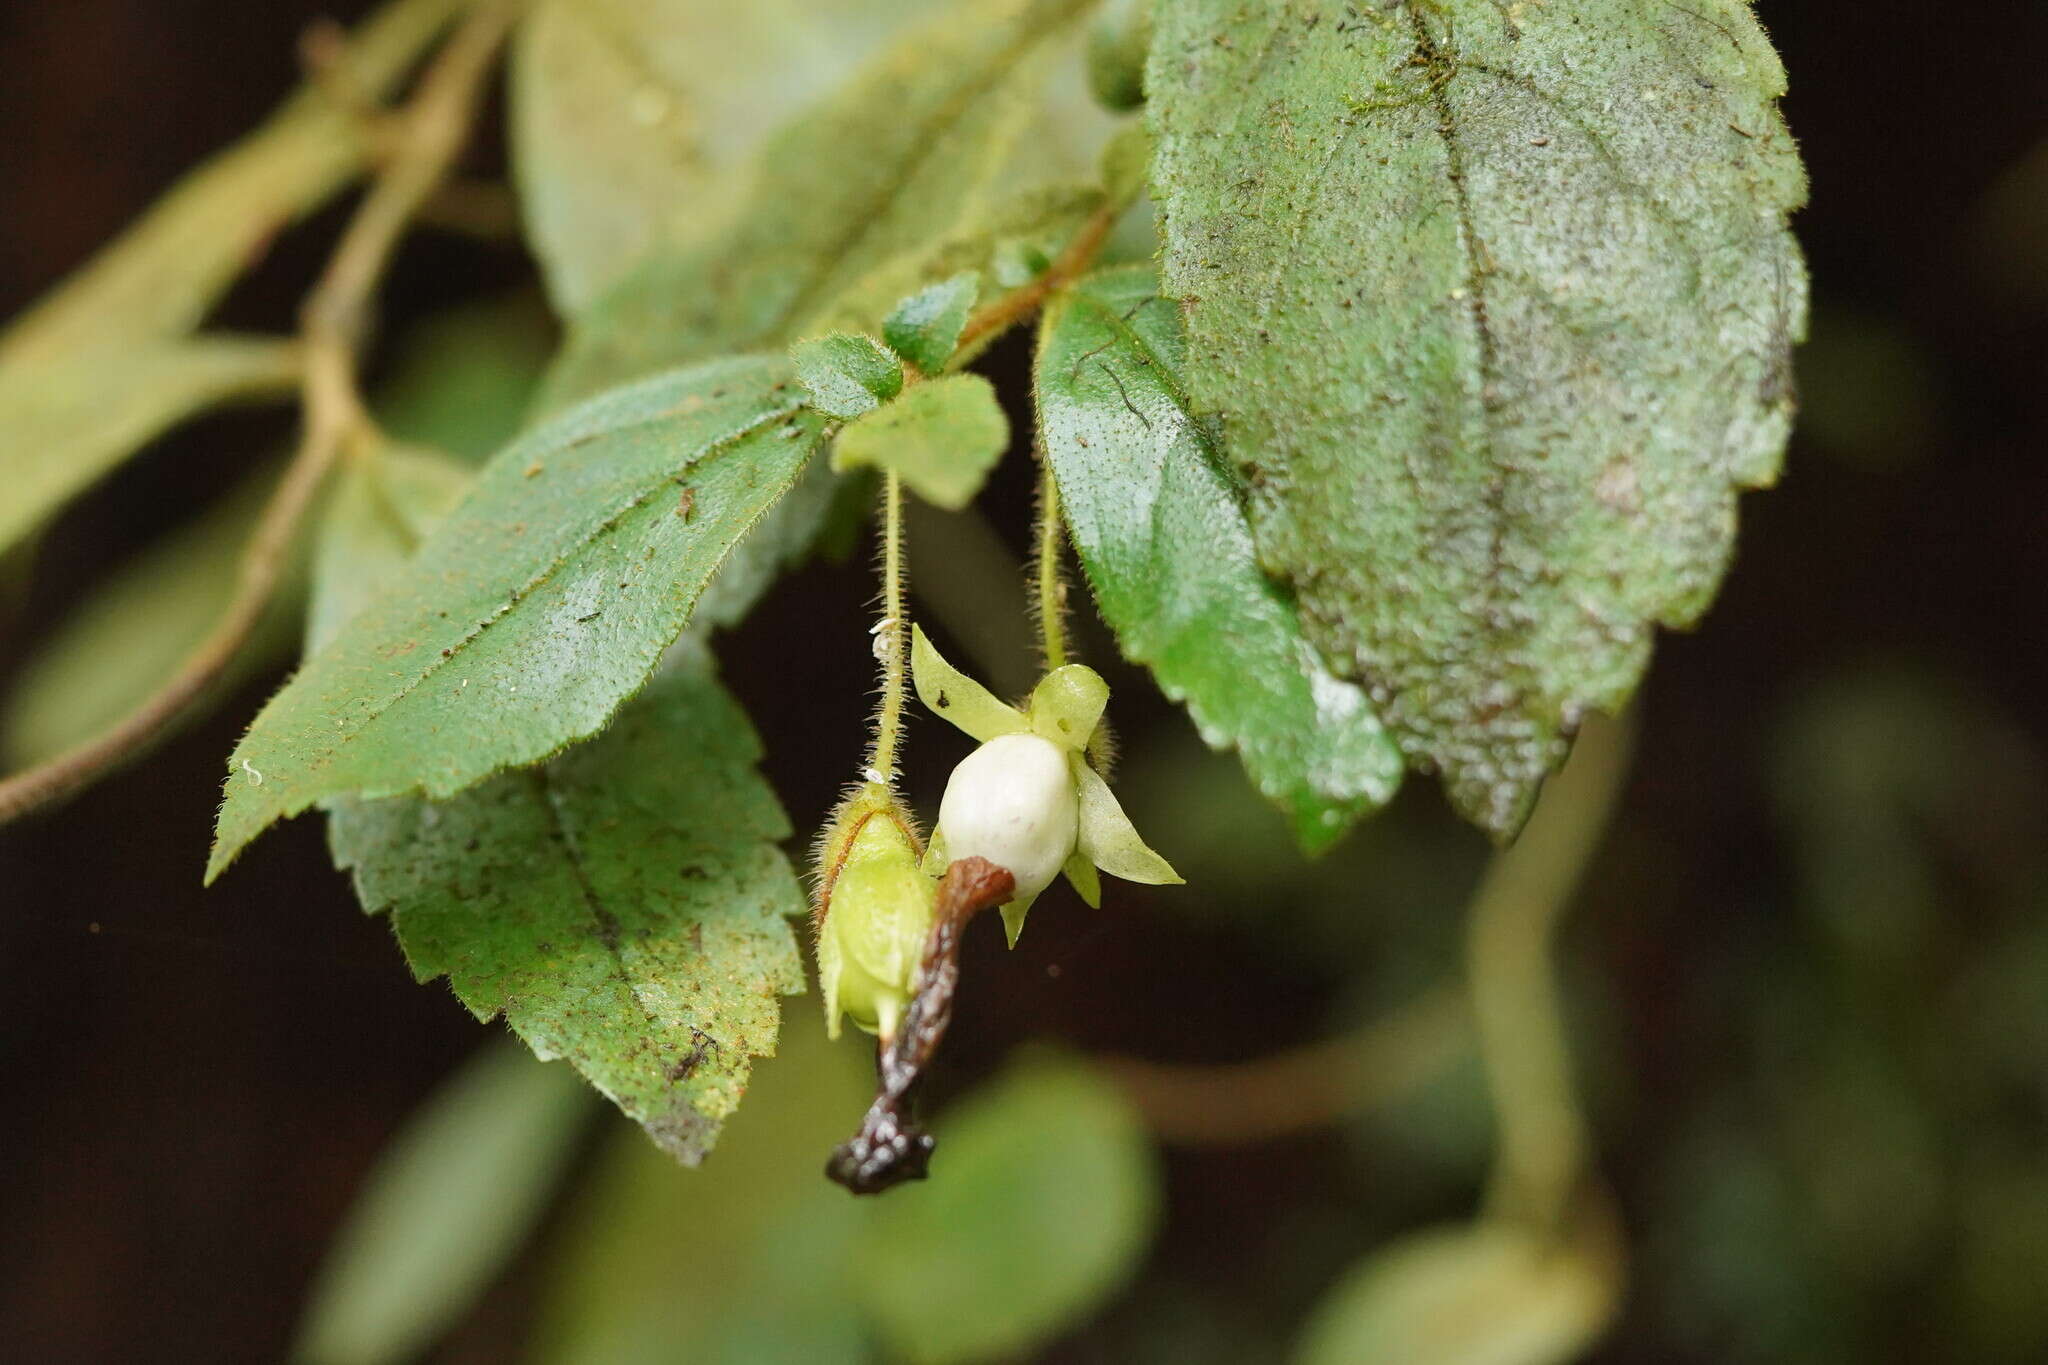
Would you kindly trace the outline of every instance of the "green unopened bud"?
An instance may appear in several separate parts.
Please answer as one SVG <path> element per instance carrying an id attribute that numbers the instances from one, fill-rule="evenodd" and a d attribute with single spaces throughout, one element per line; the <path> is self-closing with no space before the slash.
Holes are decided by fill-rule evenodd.
<path id="1" fill-rule="evenodd" d="M 868 783 L 841 804 L 820 846 L 817 918 L 818 965 L 830 1036 L 838 1037 L 842 1014 L 863 1030 L 890 1039 L 911 998 L 934 915 L 935 880 L 919 870 L 923 852 L 912 819 L 896 797 L 879 783 Z"/>

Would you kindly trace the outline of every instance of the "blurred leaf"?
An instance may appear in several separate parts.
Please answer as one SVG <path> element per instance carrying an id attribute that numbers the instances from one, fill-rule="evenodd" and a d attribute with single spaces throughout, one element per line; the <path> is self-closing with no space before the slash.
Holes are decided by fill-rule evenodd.
<path id="1" fill-rule="evenodd" d="M 9 771 L 36 764 L 102 731 L 152 693 L 215 623 L 232 594 L 245 544 L 277 480 L 279 465 L 267 461 L 202 514 L 119 564 L 31 655 L 7 701 L 0 752 Z M 282 581 L 266 613 L 212 692 L 223 696 L 249 678 L 293 657 L 306 594 L 303 553 Z"/>
<path id="2" fill-rule="evenodd" d="M 1059 486 L 1063 510 L 1101 612 L 1130 658 L 1151 665 L 1167 695 L 1186 704 L 1206 742 L 1238 748 L 1259 789 L 1289 811 L 1298 840 L 1311 850 L 1327 847 L 1361 814 L 1386 802 L 1400 782 L 1403 760 L 1362 689 L 1333 677 L 1305 638 L 1294 606 L 1262 573 L 1240 502 L 1241 491 L 1201 425 L 1189 414 L 1179 375 L 1185 347 L 1176 304 L 1159 297 L 1151 270 L 1126 268 L 1098 274 L 1052 300 L 1043 320 L 1036 378 L 1041 437 Z"/>
<path id="3" fill-rule="evenodd" d="M 314 556 L 313 587 L 304 631 L 308 656 L 323 648 L 399 574 L 425 538 L 447 515 L 471 484 L 472 471 L 436 451 L 386 442 L 371 458 L 356 458 L 342 471 L 323 516 Z"/>
<path id="4" fill-rule="evenodd" d="M 1411 1235 L 1367 1258 L 1334 1289 L 1317 1310 L 1295 1359 L 1302 1365 L 1556 1365 L 1576 1358 L 1598 1338 L 1613 1313 L 1616 1295 L 1612 1268 L 1504 1222 L 1439 1228 Z"/>
<path id="5" fill-rule="evenodd" d="M 720 213 L 727 178 L 762 138 L 840 71 L 865 59 L 895 25 L 934 6 L 926 0 L 761 0 L 741 6 L 707 6 L 692 0 L 544 0 L 527 20 L 514 54 L 512 108 L 515 163 L 530 238 L 557 308 L 573 315 L 647 250 Z"/>
<path id="6" fill-rule="evenodd" d="M 466 1063 L 415 1112 L 379 1157 L 318 1273 L 300 1328 L 293 1358 L 308 1365 L 388 1365 L 413 1358 L 456 1322 L 516 1252 L 552 1198 L 589 1111 L 586 1091 L 567 1068 L 540 1065 L 515 1046 L 494 1041 Z"/>
<path id="7" fill-rule="evenodd" d="M 1732 549 L 1735 490 L 1773 480 L 1792 414 L 1788 349 L 1804 328 L 1805 275 L 1783 217 L 1805 198 L 1804 175 L 1777 108 L 1784 73 L 1747 4 L 1723 0 L 1675 8 L 1624 0 L 1512 7 L 1485 0 L 1405 0 L 1369 11 L 1328 0 L 1301 8 L 1184 0 L 1160 6 L 1146 85 L 1165 235 L 1163 289 L 1185 307 L 1187 396 L 1244 476 L 1261 561 L 1296 589 L 1311 637 L 1345 671 L 1363 678 L 1411 757 L 1442 769 L 1454 804 L 1498 838 L 1514 832 L 1582 713 L 1621 708 L 1646 666 L 1653 622 L 1685 625 L 1705 610 Z"/>
<path id="8" fill-rule="evenodd" d="M 823 433 L 782 361 L 751 357 L 707 363 L 619 389 L 549 422 L 494 456 L 471 494 L 425 544 L 405 579 L 354 620 L 267 705 L 233 755 L 210 877 L 270 822 L 336 796 L 450 795 L 505 767 L 537 761 L 600 729 L 624 699 L 643 685 L 731 548 L 795 481 Z"/>
<path id="9" fill-rule="evenodd" d="M 746 1365 L 775 1360 L 853 1363 L 866 1358 L 865 1334 L 845 1286 L 852 1242 L 867 1208 L 824 1180 L 820 1164 L 872 1095 L 872 1048 L 864 1041 L 835 1046 L 813 1022 L 787 1032 L 778 1055 L 757 1065 L 746 1105 L 731 1119 L 725 1140 L 701 1172 L 681 1172 L 637 1137 L 613 1143 L 588 1193 L 565 1227 L 560 1261 L 550 1272 L 535 1335 L 537 1365 L 688 1365 L 715 1361 Z M 808 1350 L 757 1351 L 764 1330 L 807 1338 Z M 798 1006 L 794 1012 L 809 1022 L 815 1010 Z"/>
<path id="10" fill-rule="evenodd" d="M 386 378 L 377 385 L 373 404 L 379 424 L 388 435 L 401 442 L 438 449 L 468 462 L 481 463 L 512 439 L 521 428 L 533 389 L 556 343 L 553 325 L 537 298 L 526 292 L 461 304 L 432 315 L 406 330 L 397 340 Z"/>
<path id="11" fill-rule="evenodd" d="M 1135 1270 L 1150 1240 L 1158 1204 L 1157 1171 L 1142 1124 L 1120 1091 L 1099 1075 L 1074 1063 L 1041 1061 L 1006 1073 L 946 1113 L 931 1180 L 876 1200 L 855 1260 L 858 1294 L 891 1343 L 911 1360 L 931 1364 L 1012 1358 L 1054 1334 L 1076 1326 L 1119 1290 Z"/>
<path id="12" fill-rule="evenodd" d="M 9 545 L 134 450 L 201 408 L 233 398 L 286 391 L 297 381 L 291 349 L 282 342 L 226 336 L 187 337 L 272 237 L 357 175 L 373 150 L 356 115 L 311 86 L 294 96 L 260 129 L 188 175 L 121 236 L 0 333 L 0 484 L 9 490 L 0 507 L 0 549 Z M 460 6 L 459 0 L 399 0 L 363 26 L 346 51 L 348 79 L 367 100 L 384 97 Z"/>
<path id="13" fill-rule="evenodd" d="M 0 481 L 10 492 L 0 507 L 0 546 L 12 543 L 142 445 L 197 411 L 227 402 L 294 392 L 298 381 L 297 353 L 287 342 L 216 335 L 187 342 L 130 343 L 117 349 L 68 356 L 58 363 L 0 363 Z M 120 323 L 109 322 L 109 335 L 120 335 Z"/>
<path id="14" fill-rule="evenodd" d="M 966 0 L 904 35 L 845 86 L 778 131 L 759 152 L 748 190 L 733 197 L 730 212 L 682 242 L 654 251 L 576 317 L 565 352 L 548 379 L 545 401 L 551 406 L 669 364 L 723 351 L 778 345 L 819 329 L 874 330 L 880 318 L 847 322 L 828 316 L 838 298 L 879 266 L 944 241 L 992 183 L 1037 91 L 1046 51 L 1088 4 L 1083 0 Z"/>
<path id="15" fill-rule="evenodd" d="M 991 383 L 979 374 L 953 374 L 919 383 L 891 402 L 847 424 L 834 441 L 832 460 L 834 469 L 873 467 L 896 472 L 911 491 L 943 509 L 958 510 L 971 502 L 1009 442 L 1009 427 Z"/>
<path id="16" fill-rule="evenodd" d="M 359 899 L 371 913 L 387 912 L 415 974 L 422 982 L 443 974 L 479 1020 L 500 1012 L 539 1057 L 565 1057 L 674 1157 L 692 1165 L 702 1158 L 744 1092 L 753 1058 L 774 1052 L 781 995 L 802 990 L 802 960 L 786 917 L 803 914 L 806 900 L 778 843 L 791 833 L 786 817 L 754 766 L 761 752 L 751 725 L 699 655 L 667 670 L 597 738 L 540 767 L 508 774 L 442 804 L 413 799 L 343 803 L 331 815 L 330 837 L 336 864 L 353 872 Z"/>

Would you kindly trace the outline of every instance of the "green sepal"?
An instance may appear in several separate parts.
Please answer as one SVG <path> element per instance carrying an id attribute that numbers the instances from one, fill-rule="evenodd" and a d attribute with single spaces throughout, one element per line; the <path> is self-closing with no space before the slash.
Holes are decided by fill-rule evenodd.
<path id="1" fill-rule="evenodd" d="M 1104 712 L 1109 696 L 1109 687 L 1096 671 L 1082 664 L 1067 664 L 1046 674 L 1032 691 L 1028 710 L 1032 732 L 1070 752 L 1084 751 Z"/>
<path id="2" fill-rule="evenodd" d="M 919 626 L 914 626 L 911 655 L 913 683 L 920 700 L 934 713 L 946 719 L 978 741 L 984 742 L 1003 735 L 1027 733 L 1032 729 L 1024 714 L 999 700 L 983 686 L 945 661 Z"/>
<path id="3" fill-rule="evenodd" d="M 878 342 L 864 335 L 839 332 L 800 341 L 789 349 L 798 377 L 810 396 L 810 405 L 824 414 L 846 420 L 858 418 L 897 396 L 903 390 L 904 376 L 901 360 Z"/>
<path id="4" fill-rule="evenodd" d="M 1099 868 L 1125 880 L 1148 885 L 1183 884 L 1183 880 L 1163 858 L 1143 842 L 1101 776 L 1078 753 L 1070 755 L 1069 765 L 1075 779 L 1080 799 L 1078 853 Z"/>
<path id="5" fill-rule="evenodd" d="M 1005 931 L 1008 947 L 1014 950 L 1029 911 L 1037 898 L 1035 895 L 1006 903 L 999 908 Z"/>
<path id="6" fill-rule="evenodd" d="M 1063 872 L 1083 901 L 1090 909 L 1099 909 L 1101 905 L 1101 888 L 1099 874 L 1094 864 L 1078 848 L 1069 858 L 1063 868 Z"/>
<path id="7" fill-rule="evenodd" d="M 969 270 L 932 285 L 901 301 L 883 323 L 883 335 L 890 347 L 926 374 L 938 374 L 950 359 L 979 293 L 978 274 Z"/>

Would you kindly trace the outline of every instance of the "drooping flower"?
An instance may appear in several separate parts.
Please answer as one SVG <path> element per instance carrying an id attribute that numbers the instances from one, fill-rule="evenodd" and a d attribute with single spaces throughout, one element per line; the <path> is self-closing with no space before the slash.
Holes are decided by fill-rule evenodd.
<path id="1" fill-rule="evenodd" d="M 914 822 L 894 793 L 881 783 L 869 782 L 856 789 L 838 808 L 819 846 L 816 920 L 818 967 L 830 1037 L 839 1037 L 842 1016 L 888 1043 L 912 997 L 934 913 L 935 879 L 921 870 L 922 848 Z"/>
<path id="2" fill-rule="evenodd" d="M 913 633 L 911 675 L 923 703 L 982 744 L 954 769 L 941 804 L 939 823 L 924 862 L 927 872 L 941 873 L 952 860 L 980 856 L 1010 872 L 1017 882 L 1016 897 L 1001 909 L 1013 945 L 1034 898 L 1063 871 L 1091 908 L 1100 904 L 1099 870 L 1132 882 L 1177 885 L 1183 880 L 1137 833 L 1088 755 L 1110 695 L 1106 682 L 1086 665 L 1068 664 L 1045 674 L 1022 709 L 1006 704 L 944 660 L 920 629 Z"/>

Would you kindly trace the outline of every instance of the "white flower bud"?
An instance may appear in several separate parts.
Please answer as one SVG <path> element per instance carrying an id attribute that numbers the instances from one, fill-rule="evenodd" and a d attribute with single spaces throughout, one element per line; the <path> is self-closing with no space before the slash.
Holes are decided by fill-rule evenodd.
<path id="1" fill-rule="evenodd" d="M 1025 902 L 1045 889 L 1058 874 L 1077 844 L 1078 797 L 1064 750 L 1033 734 L 1009 734 L 986 741 L 954 769 L 940 806 L 939 825 L 947 859 L 956 860 L 978 856 L 1010 872 L 1016 883 L 1015 899 Z"/>

